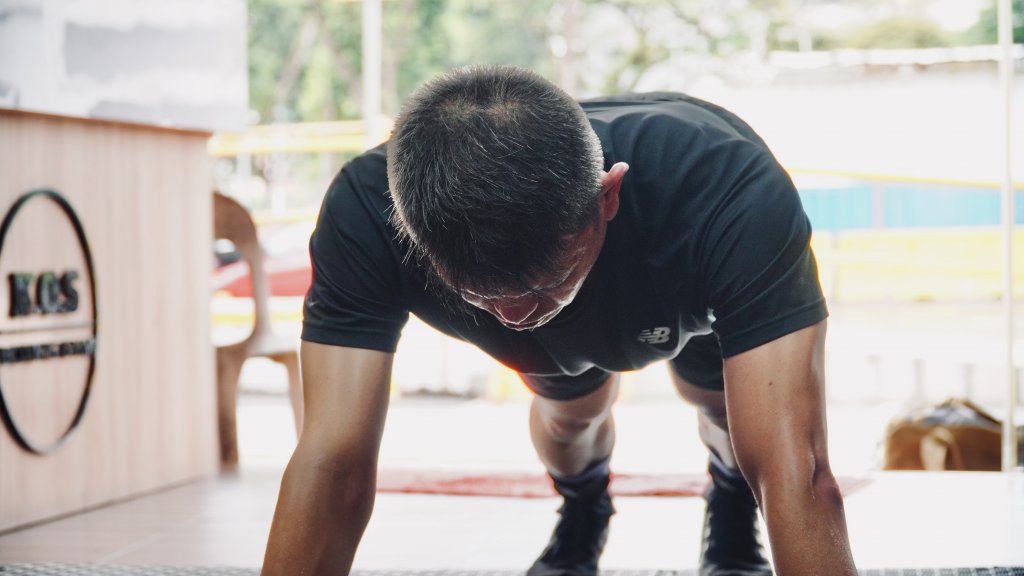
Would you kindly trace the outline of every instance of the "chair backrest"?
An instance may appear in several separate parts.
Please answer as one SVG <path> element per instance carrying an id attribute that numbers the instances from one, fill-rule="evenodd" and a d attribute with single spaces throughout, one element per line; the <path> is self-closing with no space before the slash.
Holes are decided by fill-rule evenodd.
<path id="1" fill-rule="evenodd" d="M 213 197 L 214 239 L 226 239 L 232 242 L 242 258 L 249 267 L 254 305 L 254 320 L 253 331 L 246 340 L 250 341 L 270 330 L 269 301 L 270 295 L 269 284 L 264 272 L 263 253 L 259 241 L 255 225 L 247 209 L 232 198 L 215 191 Z"/>

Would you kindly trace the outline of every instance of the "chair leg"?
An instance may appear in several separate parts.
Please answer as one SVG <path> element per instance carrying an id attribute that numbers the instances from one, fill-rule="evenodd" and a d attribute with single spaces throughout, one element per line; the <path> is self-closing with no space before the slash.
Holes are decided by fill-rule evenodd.
<path id="1" fill-rule="evenodd" d="M 244 361 L 244 355 L 238 354 L 228 349 L 218 349 L 217 354 L 217 377 L 218 423 L 221 465 L 231 467 L 237 465 L 239 458 L 237 438 L 237 422 L 236 418 L 238 385 L 242 365 Z"/>

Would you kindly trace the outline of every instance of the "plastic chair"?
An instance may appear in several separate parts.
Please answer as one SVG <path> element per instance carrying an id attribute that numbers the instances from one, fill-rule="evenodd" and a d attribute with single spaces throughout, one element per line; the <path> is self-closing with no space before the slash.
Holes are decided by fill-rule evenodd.
<path id="1" fill-rule="evenodd" d="M 242 341 L 216 348 L 218 404 L 218 420 L 221 464 L 229 466 L 237 465 L 238 459 L 236 412 L 239 376 L 244 362 L 251 357 L 264 357 L 284 365 L 288 371 L 289 392 L 297 431 L 301 429 L 302 415 L 302 398 L 298 358 L 299 339 L 275 334 L 272 328 L 269 309 L 270 290 L 264 271 L 262 253 L 255 225 L 248 211 L 236 201 L 218 192 L 213 193 L 214 238 L 231 240 L 241 257 L 249 266 L 254 306 L 253 331 Z"/>

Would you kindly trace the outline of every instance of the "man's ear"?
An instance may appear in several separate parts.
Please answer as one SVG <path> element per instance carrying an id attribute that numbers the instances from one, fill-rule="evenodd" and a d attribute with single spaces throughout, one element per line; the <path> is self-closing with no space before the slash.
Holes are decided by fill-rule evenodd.
<path id="1" fill-rule="evenodd" d="M 618 162 L 612 166 L 608 172 L 602 172 L 601 185 L 602 189 L 599 198 L 600 209 L 602 218 L 606 221 L 612 220 L 617 213 L 619 206 L 619 194 L 622 182 L 625 175 L 629 168 L 628 164 L 622 162 Z"/>

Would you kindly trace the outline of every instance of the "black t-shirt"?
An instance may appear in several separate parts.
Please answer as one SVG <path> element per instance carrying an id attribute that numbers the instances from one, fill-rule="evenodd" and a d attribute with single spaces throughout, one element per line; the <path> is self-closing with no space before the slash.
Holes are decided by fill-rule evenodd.
<path id="1" fill-rule="evenodd" d="M 427 276 L 414 260 L 407 260 L 390 218 L 393 207 L 387 184 L 385 149 L 378 146 L 347 164 L 329 186 L 310 245 L 314 279 L 305 303 L 302 339 L 312 342 L 393 352 L 410 312 L 444 333 L 472 343 L 507 366 L 526 374 L 568 377 L 597 369 L 613 372 L 636 369 L 657 360 L 674 357 L 692 335 L 715 333 L 726 358 L 823 320 L 827 313 L 809 243 L 811 228 L 793 184 L 762 141 L 743 121 L 717 106 L 675 93 L 633 94 L 581 103 L 601 143 L 606 171 L 619 160 L 630 164 L 621 186 L 619 212 L 609 224 L 600 256 L 575 300 L 548 324 L 531 331 L 510 331 L 485 311 L 447 307 L 427 284 Z"/>

